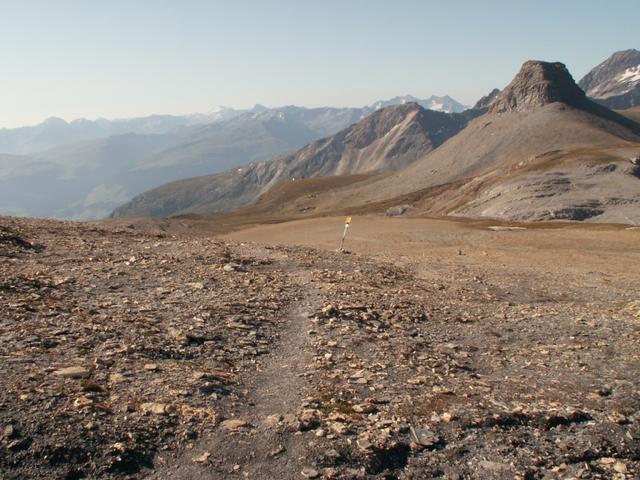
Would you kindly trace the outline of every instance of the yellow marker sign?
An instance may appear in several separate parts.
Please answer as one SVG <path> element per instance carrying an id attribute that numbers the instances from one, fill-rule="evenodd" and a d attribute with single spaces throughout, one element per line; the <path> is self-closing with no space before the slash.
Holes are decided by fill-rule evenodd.
<path id="1" fill-rule="evenodd" d="M 345 218 L 345 225 L 340 245 L 339 250 L 340 252 L 344 251 L 344 243 L 348 228 L 350 225 L 352 219 L 350 215 Z"/>

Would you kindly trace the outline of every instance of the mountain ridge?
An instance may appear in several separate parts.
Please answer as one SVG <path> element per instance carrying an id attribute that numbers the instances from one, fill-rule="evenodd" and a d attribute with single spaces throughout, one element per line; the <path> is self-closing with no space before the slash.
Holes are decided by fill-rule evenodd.
<path id="1" fill-rule="evenodd" d="M 579 85 L 586 93 L 590 97 L 598 103 L 612 109 L 625 109 L 640 105 L 640 51 L 632 49 L 616 52 L 589 72 L 580 80 Z"/>
<path id="2" fill-rule="evenodd" d="M 524 221 L 562 219 L 582 219 L 640 224 L 640 194 L 637 171 L 627 159 L 640 151 L 640 125 L 589 100 L 581 93 L 562 64 L 543 62 L 526 62 L 507 88 L 494 99 L 487 113 L 472 120 L 466 128 L 439 147 L 405 168 L 379 179 L 368 179 L 311 200 L 300 202 L 300 207 L 317 212 L 377 211 L 395 203 L 410 205 L 412 214 L 454 215 Z"/>
<path id="3" fill-rule="evenodd" d="M 155 216 L 222 211 L 246 205 L 254 201 L 276 183 L 280 181 L 312 176 L 351 175 L 400 168 L 414 161 L 427 151 L 431 150 L 464 127 L 468 121 L 468 117 L 461 114 L 449 114 L 427 110 L 415 103 L 406 103 L 383 108 L 332 136 L 313 142 L 294 153 L 215 175 L 178 181 L 144 193 L 113 212 L 113 217 L 149 215 Z"/>

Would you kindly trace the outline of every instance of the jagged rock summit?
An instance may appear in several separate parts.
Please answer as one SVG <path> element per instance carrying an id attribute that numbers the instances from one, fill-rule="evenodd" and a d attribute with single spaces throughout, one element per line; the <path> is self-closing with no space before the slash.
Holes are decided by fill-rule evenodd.
<path id="1" fill-rule="evenodd" d="M 524 63 L 520 71 L 513 80 L 491 103 L 489 107 L 489 113 L 526 112 L 530 112 L 551 103 L 560 102 L 577 107 L 583 107 L 586 101 L 585 93 L 580 89 L 563 63 L 557 62 L 547 62 L 531 60 Z"/>

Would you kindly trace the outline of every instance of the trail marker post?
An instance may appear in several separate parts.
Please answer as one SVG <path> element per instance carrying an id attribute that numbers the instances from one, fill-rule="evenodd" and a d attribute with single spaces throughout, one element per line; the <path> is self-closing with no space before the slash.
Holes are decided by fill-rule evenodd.
<path id="1" fill-rule="evenodd" d="M 345 225 L 341 241 L 339 250 L 340 252 L 344 251 L 343 249 L 344 243 L 347 233 L 349 227 L 351 222 L 351 216 L 347 216 L 345 219 Z"/>

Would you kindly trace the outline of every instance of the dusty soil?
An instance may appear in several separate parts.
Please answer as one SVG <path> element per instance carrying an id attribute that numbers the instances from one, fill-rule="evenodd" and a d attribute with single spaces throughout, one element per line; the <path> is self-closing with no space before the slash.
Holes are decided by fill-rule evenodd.
<path id="1" fill-rule="evenodd" d="M 343 226 L 340 218 L 318 219 L 248 228 L 218 237 L 185 219 L 161 224 L 83 224 L 0 218 L 0 478 L 259 478 L 451 478 L 638 478 L 640 470 L 640 286 L 640 230 L 616 226 L 555 225 L 521 229 L 491 223 L 356 217 L 347 237 L 347 253 L 335 252 Z"/>

